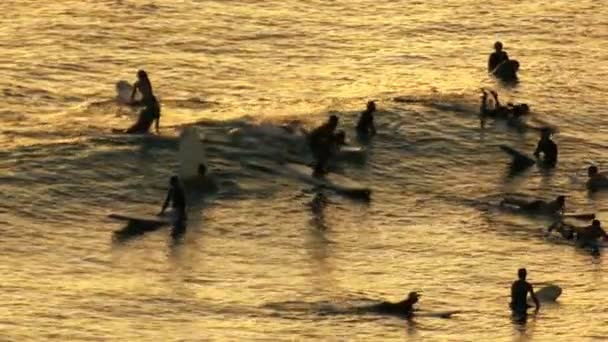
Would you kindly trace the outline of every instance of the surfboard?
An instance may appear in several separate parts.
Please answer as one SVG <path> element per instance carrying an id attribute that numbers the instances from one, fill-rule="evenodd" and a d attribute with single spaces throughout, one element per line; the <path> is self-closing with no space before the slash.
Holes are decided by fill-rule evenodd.
<path id="1" fill-rule="evenodd" d="M 444 311 L 432 312 L 428 312 L 422 311 L 424 312 L 419 312 L 415 311 L 413 315 L 415 317 L 424 317 L 445 318 L 451 318 L 452 315 L 462 312 L 459 310 L 453 310 L 451 311 Z"/>
<path id="2" fill-rule="evenodd" d="M 330 173 L 322 177 L 315 177 L 312 175 L 313 171 L 311 168 L 305 165 L 292 163 L 287 163 L 283 166 L 286 174 L 300 179 L 308 183 L 325 187 L 345 195 L 355 197 L 369 197 L 371 191 L 369 188 L 362 185 L 345 176 L 333 173 Z"/>
<path id="3" fill-rule="evenodd" d="M 555 302 L 559 298 L 562 293 L 562 288 L 556 285 L 548 285 L 543 287 L 535 292 L 537 299 L 542 303 Z M 527 302 L 531 303 L 534 301 L 529 297 Z"/>
<path id="4" fill-rule="evenodd" d="M 115 84 L 116 92 L 116 101 L 120 104 L 128 105 L 130 103 L 132 91 L 133 91 L 133 87 L 128 81 L 124 80 L 120 80 Z M 139 97 L 139 94 L 136 94 L 136 101 Z"/>
<path id="5" fill-rule="evenodd" d="M 186 180 L 199 177 L 198 171 L 199 165 L 203 164 L 208 168 L 208 164 L 203 143 L 202 143 L 198 128 L 190 126 L 185 128 L 180 135 L 178 155 L 179 165 L 178 175 L 182 180 Z"/>
<path id="6" fill-rule="evenodd" d="M 523 153 L 518 151 L 511 147 L 506 145 L 499 145 L 499 148 L 506 153 L 512 158 L 512 164 L 517 167 L 526 168 L 530 167 L 536 163 L 535 159 L 534 159 Z"/>
<path id="7" fill-rule="evenodd" d="M 108 217 L 116 220 L 143 225 L 149 226 L 158 225 L 167 225 L 172 223 L 170 219 L 164 216 L 155 216 L 133 215 L 129 215 L 117 214 L 113 213 L 108 215 Z"/>
<path id="8" fill-rule="evenodd" d="M 364 148 L 357 146 L 341 146 L 337 153 L 337 157 L 340 159 L 345 160 L 361 160 L 365 158 L 366 156 L 366 152 Z"/>

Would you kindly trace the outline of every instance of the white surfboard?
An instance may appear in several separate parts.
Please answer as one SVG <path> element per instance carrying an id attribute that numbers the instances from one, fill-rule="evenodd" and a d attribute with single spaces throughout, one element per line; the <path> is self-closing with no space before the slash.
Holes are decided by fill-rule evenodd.
<path id="1" fill-rule="evenodd" d="M 359 146 L 350 146 L 346 145 L 348 146 L 341 146 L 337 153 L 337 157 L 340 159 L 345 160 L 361 160 L 365 158 L 366 154 L 366 153 L 365 149 Z"/>
<path id="2" fill-rule="evenodd" d="M 199 166 L 202 164 L 208 167 L 207 159 L 205 154 L 205 150 L 197 127 L 186 127 L 182 132 L 180 136 L 178 156 L 179 164 L 178 176 L 184 181 L 190 179 L 197 178 L 199 174 L 198 172 Z"/>
<path id="3" fill-rule="evenodd" d="M 127 105 L 129 104 L 131 100 L 131 95 L 133 90 L 133 86 L 127 81 L 125 80 L 121 80 L 115 83 L 116 90 L 116 101 L 120 104 Z M 139 94 L 136 94 L 136 100 L 139 99 Z"/>
<path id="4" fill-rule="evenodd" d="M 347 177 L 333 173 L 330 173 L 321 177 L 314 177 L 312 168 L 305 165 L 292 163 L 283 164 L 284 173 L 291 176 L 302 180 L 310 184 L 319 185 L 336 191 L 343 194 L 355 197 L 369 197 L 371 190 Z"/>

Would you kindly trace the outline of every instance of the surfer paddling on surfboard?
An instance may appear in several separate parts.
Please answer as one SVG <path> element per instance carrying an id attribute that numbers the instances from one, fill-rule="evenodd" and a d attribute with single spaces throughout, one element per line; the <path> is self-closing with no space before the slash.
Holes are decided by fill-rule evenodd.
<path id="1" fill-rule="evenodd" d="M 141 106 L 145 107 L 139 112 L 139 116 L 137 122 L 127 129 L 124 133 L 130 133 L 139 134 L 148 132 L 153 123 L 155 123 L 155 129 L 157 133 L 159 132 L 160 106 L 155 96 L 154 97 L 152 86 L 147 74 L 144 70 L 139 70 L 137 73 L 138 80 L 134 83 L 129 105 Z M 141 95 L 141 100 L 135 101 L 135 97 L 138 90 Z"/>
<path id="2" fill-rule="evenodd" d="M 512 283 L 511 292 L 511 300 L 510 307 L 514 316 L 520 318 L 527 316 L 527 310 L 529 307 L 527 303 L 527 298 L 528 292 L 535 304 L 535 312 L 538 312 L 540 308 L 540 303 L 535 294 L 532 284 L 526 281 L 527 272 L 525 268 L 518 269 L 518 279 Z"/>
<path id="3" fill-rule="evenodd" d="M 171 204 L 173 209 L 173 217 L 175 226 L 183 226 L 185 223 L 187 218 L 186 215 L 186 203 L 184 191 L 177 176 L 172 176 L 170 179 L 170 186 L 166 198 L 158 215 L 163 215 L 165 211 L 169 204 Z"/>
<path id="4" fill-rule="evenodd" d="M 381 314 L 404 316 L 409 318 L 413 316 L 414 312 L 414 306 L 418 301 L 421 295 L 416 292 L 410 292 L 407 298 L 399 302 L 395 303 L 385 301 L 380 303 L 365 307 L 360 308 L 367 312 L 371 312 Z"/>
<path id="5" fill-rule="evenodd" d="M 541 200 L 528 201 L 523 199 L 513 198 L 508 197 L 504 199 L 500 202 L 500 206 L 510 206 L 515 208 L 523 212 L 531 214 L 548 215 L 563 215 L 565 208 L 565 196 L 559 196 L 553 201 L 548 202 Z"/>

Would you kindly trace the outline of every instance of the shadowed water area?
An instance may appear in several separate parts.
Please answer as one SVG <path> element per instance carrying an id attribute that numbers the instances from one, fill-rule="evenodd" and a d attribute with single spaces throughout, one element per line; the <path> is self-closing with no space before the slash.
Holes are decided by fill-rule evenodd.
<path id="1" fill-rule="evenodd" d="M 131 341 L 236 340 L 422 340 L 479 341 L 498 340 L 581 341 L 607 338 L 605 255 L 593 257 L 587 251 L 545 239 L 542 230 L 551 223 L 546 219 L 515 215 L 481 203 L 497 201 L 507 192 L 545 199 L 566 194 L 568 212 L 597 212 L 599 219 L 608 219 L 605 194 L 589 195 L 585 188 L 585 168 L 592 163 L 606 167 L 606 122 L 608 9 L 599 1 L 478 2 L 463 0 L 398 2 L 385 0 L 287 1 L 8 1 L 1 2 L 0 111 L 0 248 L 0 340 L 120 340 Z M 313 185 L 281 171 L 283 160 L 310 158 L 271 133 L 279 125 L 296 121 L 307 129 L 336 113 L 353 145 L 355 120 L 369 99 L 376 99 L 379 110 L 375 117 L 379 134 L 366 146 L 366 159 L 342 162 L 338 172 L 373 190 L 371 202 L 357 201 L 326 190 L 327 203 L 321 209 L 312 203 L 318 191 Z M 196 124 L 204 138 L 205 152 L 220 189 L 215 195 L 190 197 L 188 231 L 175 240 L 167 227 L 118 239 L 113 233 L 126 225 L 106 217 L 111 213 L 156 214 L 162 204 L 170 176 L 178 170 L 178 133 L 188 124 Z M 552 173 L 533 167 L 517 177 L 508 177 L 508 156 L 497 147 L 503 143 L 531 154 L 539 137 L 535 131 L 520 132 L 492 120 L 482 132 L 478 119 L 480 87 L 496 88 L 504 102 L 527 102 L 537 119 L 558 127 L 559 163 Z M 122 78 L 133 82 L 138 68 L 146 68 L 162 107 L 161 136 L 125 136 L 110 133 L 112 128 L 126 128 L 137 119 L 136 111 L 115 105 L 114 84 Z M 557 283 L 565 290 L 557 304 L 546 305 L 524 326 L 512 323 L 508 307 L 510 286 L 519 267 L 527 267 L 532 284 Z M 411 291 L 421 291 L 420 311 L 462 310 L 450 319 L 422 317 L 413 320 L 351 313 L 327 315 L 327 308 L 351 307 L 370 300 L 400 300 Z M 488 77 L 485 63 L 496 39 L 503 41 L 510 56 L 521 62 L 520 84 L 509 88 Z M 234 128 L 246 133 L 235 139 Z"/>

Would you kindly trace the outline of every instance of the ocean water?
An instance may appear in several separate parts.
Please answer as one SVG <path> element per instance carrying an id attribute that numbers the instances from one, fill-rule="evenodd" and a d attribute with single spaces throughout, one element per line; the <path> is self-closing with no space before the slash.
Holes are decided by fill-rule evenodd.
<path id="1" fill-rule="evenodd" d="M 604 255 L 595 258 L 586 251 L 546 240 L 541 230 L 550 221 L 510 214 L 478 205 L 513 192 L 544 200 L 565 193 L 569 212 L 596 212 L 601 220 L 608 217 L 605 195 L 589 195 L 584 188 L 585 170 L 590 163 L 606 166 L 606 102 L 608 67 L 608 11 L 601 1 L 391 1 L 387 0 L 267 1 L 37 1 L 2 1 L 1 45 L 0 208 L 0 340 L 110 340 L 135 341 L 275 340 L 584 341 L 608 338 Z M 318 193 L 311 184 L 282 172 L 282 159 L 308 158 L 271 133 L 278 125 L 294 122 L 308 128 L 321 123 L 331 113 L 340 115 L 342 127 L 355 145 L 352 124 L 369 99 L 378 101 L 378 136 L 366 146 L 367 160 L 339 163 L 341 173 L 373 190 L 369 204 L 326 191 L 327 204 L 320 210 L 310 204 Z M 166 228 L 125 239 L 112 238 L 125 225 L 106 216 L 111 213 L 157 213 L 163 201 L 169 177 L 177 171 L 178 134 L 185 125 L 196 125 L 205 137 L 205 153 L 221 190 L 212 196 L 190 198 L 188 231 L 176 240 Z M 552 173 L 535 168 L 515 177 L 508 177 L 507 156 L 497 148 L 502 143 L 530 153 L 539 138 L 534 131 L 520 132 L 495 122 L 481 131 L 477 117 L 480 87 L 497 88 L 502 100 L 529 103 L 535 119 L 558 127 L 559 165 Z M 114 83 L 121 79 L 133 81 L 137 68 L 146 68 L 162 105 L 161 136 L 124 136 L 110 133 L 112 128 L 125 128 L 137 118 L 135 111 L 115 105 Z M 527 267 L 532 284 L 558 283 L 564 291 L 557 304 L 546 305 L 524 325 L 512 323 L 508 309 L 510 285 L 519 267 Z M 461 310 L 450 319 L 420 317 L 412 320 L 361 314 L 325 314 L 323 309 L 355 306 L 365 300 L 399 300 L 415 289 L 423 293 L 418 309 L 429 311 Z M 502 40 L 509 55 L 521 61 L 520 82 L 516 87 L 503 86 L 486 75 L 486 59 L 496 38 Z M 242 141 L 229 134 L 237 127 L 243 132 Z"/>

